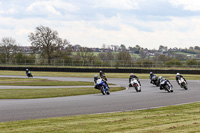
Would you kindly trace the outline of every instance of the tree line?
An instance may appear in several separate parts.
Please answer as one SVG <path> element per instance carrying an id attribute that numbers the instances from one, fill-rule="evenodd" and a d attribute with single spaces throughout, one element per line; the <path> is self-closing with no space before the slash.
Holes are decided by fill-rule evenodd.
<path id="1" fill-rule="evenodd" d="M 64 64 L 69 64 L 74 65 L 77 63 L 86 65 L 90 66 L 91 65 L 95 65 L 100 64 L 104 66 L 113 66 L 117 67 L 122 65 L 125 66 L 140 66 L 149 67 L 157 64 L 166 66 L 171 65 L 180 65 L 178 66 L 187 65 L 198 65 L 198 60 L 194 59 L 200 57 L 200 47 L 198 46 L 183 49 L 179 48 L 169 48 L 160 44 L 159 49 L 155 49 L 149 50 L 147 48 L 143 48 L 138 45 L 131 47 L 126 48 L 125 44 L 117 45 L 109 45 L 103 44 L 101 48 L 94 48 L 82 47 L 79 45 L 71 45 L 67 39 L 63 39 L 59 36 L 58 32 L 48 27 L 41 26 L 36 27 L 34 32 L 32 32 L 27 36 L 31 44 L 31 54 L 24 54 L 20 49 L 19 43 L 17 44 L 16 40 L 10 37 L 5 37 L 1 39 L 0 46 L 0 64 L 43 64 L 45 63 L 49 65 L 57 63 Z M 195 54 L 195 58 L 188 57 L 187 54 Z M 180 52 L 187 53 L 185 54 L 177 54 Z"/>

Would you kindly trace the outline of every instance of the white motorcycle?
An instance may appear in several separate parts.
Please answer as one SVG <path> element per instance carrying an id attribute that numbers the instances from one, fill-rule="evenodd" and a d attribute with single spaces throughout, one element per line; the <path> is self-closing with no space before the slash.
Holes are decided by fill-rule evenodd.
<path id="1" fill-rule="evenodd" d="M 141 92 L 141 87 L 137 80 L 138 79 L 133 78 L 132 80 L 131 78 L 131 81 L 129 85 L 129 87 L 134 87 L 136 91 L 137 92 Z"/>
<path id="2" fill-rule="evenodd" d="M 181 77 L 178 81 L 181 88 L 185 88 L 183 89 L 188 90 L 188 86 L 186 81 L 182 78 Z"/>

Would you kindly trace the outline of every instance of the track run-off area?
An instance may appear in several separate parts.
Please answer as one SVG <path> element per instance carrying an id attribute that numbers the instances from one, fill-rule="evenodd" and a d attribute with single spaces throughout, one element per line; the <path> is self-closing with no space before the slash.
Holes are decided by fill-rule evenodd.
<path id="1" fill-rule="evenodd" d="M 109 78 L 108 83 L 116 84 L 117 86 L 121 86 L 127 88 L 123 91 L 113 92 L 109 95 L 102 95 L 99 91 L 99 94 L 95 94 L 76 96 L 63 97 L 53 98 L 29 99 L 4 99 L 0 100 L 0 122 L 13 121 L 23 120 L 44 118 L 66 116 L 88 114 L 109 113 L 113 112 L 130 111 L 146 109 L 161 107 L 165 106 L 182 104 L 196 102 L 200 101 L 200 80 L 188 80 L 188 90 L 185 90 L 178 85 L 175 80 L 170 80 L 171 84 L 172 82 L 174 93 L 169 93 L 163 90 L 161 90 L 157 87 L 151 84 L 150 85 L 150 80 L 142 79 L 140 80 L 142 85 L 142 92 L 137 92 L 132 88 L 128 88 L 128 79 L 121 79 Z M 48 77 L 36 76 L 33 78 L 39 78 L 52 80 L 67 81 L 86 81 L 93 82 L 93 78 L 82 78 L 60 77 Z M 0 86 L 0 89 L 18 89 L 23 87 L 17 86 Z M 27 78 L 24 76 L 0 76 L 1 77 Z M 40 88 L 54 88 L 49 86 L 37 87 Z M 38 88 L 36 87 L 26 86 L 27 89 L 34 88 Z M 86 86 L 91 88 L 91 90 L 93 86 Z M 62 87 L 68 88 L 64 86 Z M 55 87 L 58 88 L 58 86 Z"/>

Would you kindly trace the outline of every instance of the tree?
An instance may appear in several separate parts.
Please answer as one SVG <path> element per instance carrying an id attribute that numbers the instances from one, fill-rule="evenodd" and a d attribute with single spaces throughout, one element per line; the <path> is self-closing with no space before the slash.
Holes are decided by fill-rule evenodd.
<path id="1" fill-rule="evenodd" d="M 40 26 L 39 25 L 36 29 L 35 33 L 30 33 L 30 35 L 28 36 L 32 46 L 33 50 L 36 51 L 40 50 L 41 52 L 41 56 L 48 59 L 48 64 L 50 64 L 51 58 L 52 60 L 55 56 L 59 56 L 61 51 L 64 49 L 65 45 L 69 44 L 69 42 L 65 39 L 63 40 L 58 36 L 58 32 L 56 31 L 54 31 L 48 27 Z"/>
<path id="2" fill-rule="evenodd" d="M 163 51 L 161 52 L 166 51 L 168 50 L 167 46 L 160 45 L 159 47 L 159 51 Z"/>
<path id="3" fill-rule="evenodd" d="M 156 61 L 165 62 L 171 59 L 169 58 L 171 57 L 164 55 L 157 55 L 155 58 Z"/>
<path id="4" fill-rule="evenodd" d="M 114 58 L 114 54 L 113 56 L 112 52 L 107 52 L 106 55 L 106 59 L 109 60 L 113 60 Z"/>
<path id="5" fill-rule="evenodd" d="M 80 50 L 77 54 L 76 59 L 77 57 L 80 61 L 80 59 L 83 61 L 84 65 L 88 65 L 93 62 L 91 61 L 94 61 L 95 57 L 95 56 L 93 52 L 89 52 L 88 48 L 84 47 L 83 47 L 81 48 L 80 49 Z"/>
<path id="6" fill-rule="evenodd" d="M 104 52 L 102 52 L 97 55 L 99 56 L 101 60 L 106 60 L 106 53 Z"/>
<path id="7" fill-rule="evenodd" d="M 18 53 L 14 56 L 14 62 L 13 63 L 20 65 L 25 65 L 30 64 L 28 65 L 33 64 L 35 63 L 35 56 L 33 55 L 26 55 L 20 52 Z"/>
<path id="8" fill-rule="evenodd" d="M 117 56 L 117 60 L 121 62 L 117 62 L 121 64 L 123 61 L 123 65 L 127 66 L 125 65 L 130 64 L 131 60 L 131 57 L 129 52 L 124 52 L 122 51 L 118 53 Z"/>
<path id="9" fill-rule="evenodd" d="M 164 64 L 169 67 L 170 66 L 181 66 L 182 64 L 179 60 L 175 59 L 172 59 L 168 61 Z"/>
<path id="10" fill-rule="evenodd" d="M 126 50 L 126 46 L 123 44 L 120 45 L 120 50 L 125 52 Z"/>
<path id="11" fill-rule="evenodd" d="M 200 51 L 200 47 L 199 46 L 195 46 L 194 49 Z"/>
<path id="12" fill-rule="evenodd" d="M 195 66 L 199 63 L 194 59 L 190 59 L 192 60 L 187 60 L 186 63 L 188 66 Z"/>
<path id="13" fill-rule="evenodd" d="M 16 43 L 15 39 L 14 39 L 10 37 L 4 37 L 3 39 L 2 37 L 2 42 L 0 43 L 1 51 L 2 49 L 1 53 L 2 51 L 1 55 L 6 58 L 5 62 L 10 62 L 12 58 L 12 56 L 14 56 L 17 52 L 18 47 Z"/>

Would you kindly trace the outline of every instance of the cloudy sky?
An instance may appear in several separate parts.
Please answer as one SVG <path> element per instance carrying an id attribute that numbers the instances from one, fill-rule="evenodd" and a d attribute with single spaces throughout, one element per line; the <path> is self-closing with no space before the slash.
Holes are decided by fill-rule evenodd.
<path id="1" fill-rule="evenodd" d="M 200 46 L 200 0 L 0 0 L 0 39 L 4 37 L 13 37 L 21 46 L 30 45 L 28 39 L 28 35 L 30 32 L 34 32 L 36 27 L 41 25 L 50 27 L 53 30 L 58 31 L 60 37 L 69 41 L 72 45 L 79 44 L 82 46 L 95 47 L 102 47 L 103 44 L 110 45 L 116 45 L 125 44 L 127 47 L 132 46 L 139 45 L 150 49 L 157 48 L 161 45 L 168 46 L 168 48 L 173 47 L 187 48 L 191 46 Z"/>

